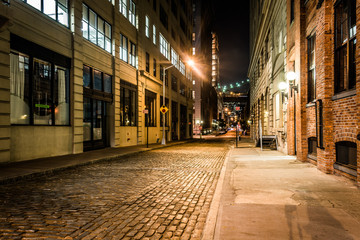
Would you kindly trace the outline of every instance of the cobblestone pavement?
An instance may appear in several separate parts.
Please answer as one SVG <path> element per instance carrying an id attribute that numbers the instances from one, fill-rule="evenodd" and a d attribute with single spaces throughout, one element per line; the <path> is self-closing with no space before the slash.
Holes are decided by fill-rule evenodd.
<path id="1" fill-rule="evenodd" d="M 229 140 L 218 140 L 214 139 L 175 146 L 137 154 L 116 160 L 94 164 L 60 172 L 48 177 L 41 177 L 0 186 L 0 239 L 200 239 L 220 171 L 229 148 Z"/>

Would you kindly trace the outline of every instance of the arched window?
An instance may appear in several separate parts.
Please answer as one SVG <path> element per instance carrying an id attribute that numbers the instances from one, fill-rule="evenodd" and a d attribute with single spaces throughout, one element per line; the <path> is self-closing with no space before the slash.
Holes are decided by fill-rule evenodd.
<path id="1" fill-rule="evenodd" d="M 356 169 L 357 165 L 357 147 L 356 143 L 351 142 L 347 141 L 336 142 L 336 163 L 340 165 L 343 165 L 350 168 Z"/>

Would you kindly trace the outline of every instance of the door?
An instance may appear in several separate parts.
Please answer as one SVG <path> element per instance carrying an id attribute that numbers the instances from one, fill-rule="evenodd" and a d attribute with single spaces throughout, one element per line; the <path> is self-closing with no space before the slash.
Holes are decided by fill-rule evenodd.
<path id="1" fill-rule="evenodd" d="M 83 107 L 84 114 L 83 127 L 84 125 L 83 135 L 84 147 L 84 151 L 102 148 L 106 147 L 106 102 L 99 100 L 85 97 L 84 100 L 84 109 Z"/>

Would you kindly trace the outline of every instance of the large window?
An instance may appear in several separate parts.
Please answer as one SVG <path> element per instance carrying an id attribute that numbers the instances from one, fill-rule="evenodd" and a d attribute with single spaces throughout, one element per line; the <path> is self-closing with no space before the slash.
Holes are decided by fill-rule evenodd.
<path id="1" fill-rule="evenodd" d="M 69 68 L 57 65 L 53 62 L 47 61 L 40 59 L 14 51 L 10 55 L 10 76 L 11 110 L 10 112 L 11 124 L 34 125 L 70 125 L 69 110 Z"/>
<path id="2" fill-rule="evenodd" d="M 156 127 L 156 112 L 157 114 L 156 107 L 156 93 L 146 90 L 145 93 L 145 101 L 146 109 L 148 110 L 148 114 L 144 117 L 146 117 L 145 122 L 146 124 L 144 125 L 151 127 Z"/>
<path id="3" fill-rule="evenodd" d="M 43 13 L 47 15 L 63 25 L 67 26 L 68 28 L 69 24 L 68 5 L 68 0 L 24 0 L 22 1 L 26 3 L 37 9 Z"/>
<path id="4" fill-rule="evenodd" d="M 347 167 L 352 168 L 356 170 L 357 164 L 357 147 L 356 143 L 345 141 L 341 141 L 343 142 L 337 142 L 336 145 L 336 163 Z"/>
<path id="5" fill-rule="evenodd" d="M 335 93 L 337 93 L 355 88 L 356 84 L 356 64 L 355 60 L 356 44 L 356 0 L 341 0 L 336 4 L 335 9 L 335 87 Z"/>
<path id="6" fill-rule="evenodd" d="M 105 50 L 110 53 L 111 51 L 111 25 L 104 20 L 100 17 L 86 5 L 84 3 L 83 5 L 83 12 L 82 25 L 83 37 L 88 40 L 97 45 Z"/>
<path id="7" fill-rule="evenodd" d="M 162 34 L 159 35 L 160 47 L 160 51 L 162 55 L 164 55 L 169 61 L 169 44 L 165 38 L 164 38 Z"/>
<path id="8" fill-rule="evenodd" d="M 308 102 L 311 102 L 315 100 L 316 98 L 316 82 L 315 63 L 315 36 L 312 36 L 308 38 Z"/>
<path id="9" fill-rule="evenodd" d="M 120 59 L 126 62 L 128 62 L 128 41 L 127 37 L 123 36 L 125 35 L 120 34 Z"/>
<path id="10" fill-rule="evenodd" d="M 121 81 L 120 86 L 121 86 L 120 93 L 120 125 L 123 126 L 136 126 L 137 122 L 136 120 L 137 116 L 136 113 L 137 101 L 136 103 L 137 97 L 137 86 L 126 82 L 125 81 Z"/>

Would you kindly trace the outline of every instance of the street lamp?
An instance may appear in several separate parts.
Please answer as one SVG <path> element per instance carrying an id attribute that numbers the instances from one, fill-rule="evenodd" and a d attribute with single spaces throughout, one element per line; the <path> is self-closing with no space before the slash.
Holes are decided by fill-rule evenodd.
<path id="1" fill-rule="evenodd" d="M 165 78 L 166 70 L 170 69 L 171 68 L 175 66 L 173 65 L 168 66 L 170 67 L 163 68 L 163 104 L 165 107 Z M 162 145 L 166 145 L 165 130 L 165 118 L 166 120 L 165 115 L 167 113 L 163 114 L 162 119 L 163 117 L 163 123 L 162 121 L 163 127 L 162 141 L 161 143 Z"/>

